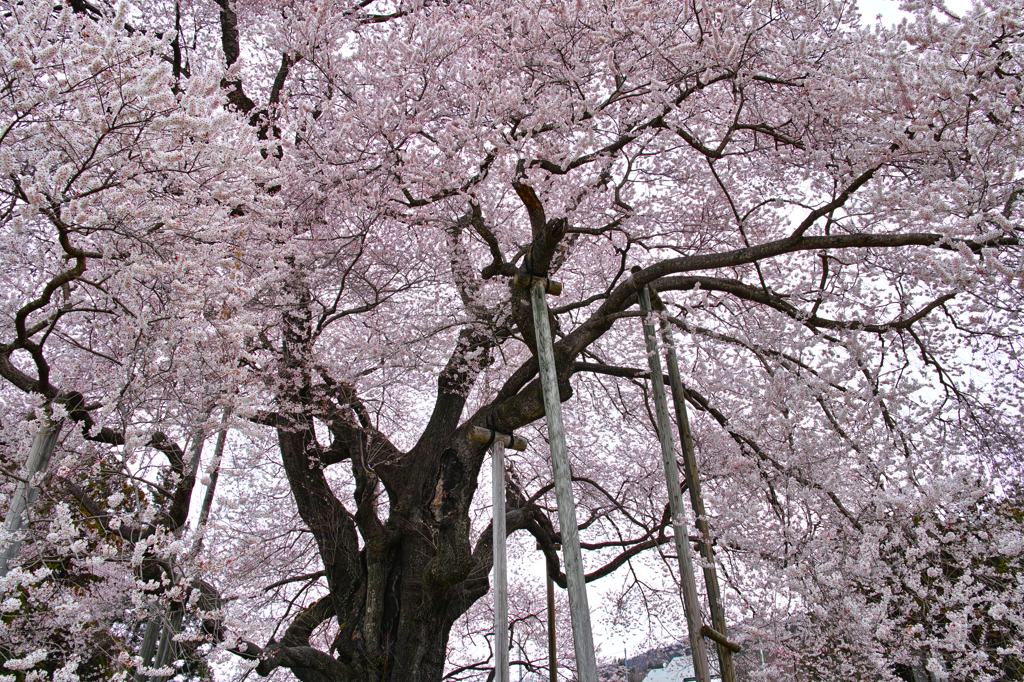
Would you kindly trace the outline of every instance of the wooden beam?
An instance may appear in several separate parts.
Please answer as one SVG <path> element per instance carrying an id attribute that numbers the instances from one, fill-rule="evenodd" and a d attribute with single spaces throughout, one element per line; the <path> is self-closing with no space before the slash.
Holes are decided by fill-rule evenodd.
<path id="1" fill-rule="evenodd" d="M 701 628 L 702 635 L 725 647 L 732 653 L 739 653 L 743 650 L 741 646 L 728 640 L 725 636 L 709 626 L 705 625 Z"/>
<path id="2" fill-rule="evenodd" d="M 473 441 L 483 443 L 496 443 L 500 441 L 504 447 L 518 451 L 524 451 L 528 445 L 528 441 L 519 436 L 512 436 L 480 427 L 474 426 L 469 430 L 469 438 Z"/>
<path id="3" fill-rule="evenodd" d="M 695 673 L 698 682 L 710 682 L 710 671 L 706 648 L 701 629 L 702 622 L 688 535 L 685 528 L 685 511 L 682 500 L 678 468 L 674 451 L 672 434 L 659 351 L 653 323 L 650 317 L 652 311 L 649 290 L 645 287 L 639 290 L 640 307 L 645 314 L 642 323 L 648 359 L 651 372 L 652 392 L 654 396 L 657 426 L 666 480 L 684 604 Z"/>
<path id="4" fill-rule="evenodd" d="M 531 286 L 532 312 L 534 320 L 541 382 L 549 439 L 557 506 L 566 571 L 570 612 L 579 682 L 597 682 L 597 668 L 576 515 L 572 487 L 571 474 L 566 445 L 552 338 L 545 295 L 547 288 L 545 279 L 536 279 Z"/>
<path id="5" fill-rule="evenodd" d="M 560 282 L 536 276 L 531 276 L 522 271 L 518 271 L 513 278 L 513 283 L 517 286 L 523 288 L 530 288 L 538 282 L 544 284 L 545 292 L 554 296 L 559 296 L 562 292 L 562 285 Z"/>

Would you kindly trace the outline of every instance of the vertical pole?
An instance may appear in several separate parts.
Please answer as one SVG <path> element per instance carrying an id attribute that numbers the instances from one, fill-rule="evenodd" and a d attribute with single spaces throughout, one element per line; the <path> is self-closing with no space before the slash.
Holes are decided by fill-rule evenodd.
<path id="1" fill-rule="evenodd" d="M 142 666 L 149 667 L 152 665 L 153 657 L 156 651 L 159 636 L 161 629 L 161 616 L 156 605 L 151 603 L 149 617 L 140 649 L 140 656 L 142 660 Z M 136 671 L 134 678 L 136 682 L 148 682 L 149 677 L 141 673 L 141 671 Z"/>
<path id="2" fill-rule="evenodd" d="M 183 618 L 183 605 L 174 605 L 169 623 L 164 626 L 160 636 L 159 646 L 152 667 L 156 669 L 163 668 L 169 662 L 174 661 L 170 654 L 177 648 L 173 640 L 174 635 L 180 631 Z M 167 676 L 151 676 L 148 682 L 165 682 L 170 678 Z"/>
<path id="3" fill-rule="evenodd" d="M 703 570 L 714 629 L 724 636 L 728 635 L 712 545 L 704 506 L 685 400 L 686 396 L 680 376 L 676 351 L 670 327 L 662 320 L 661 329 L 662 337 L 667 349 L 667 361 L 671 388 L 683 449 L 684 472 L 689 483 L 689 493 L 696 520 L 697 528 L 701 538 L 700 547 L 705 566 Z M 736 682 L 732 650 L 719 643 L 717 647 L 722 682 Z"/>
<path id="4" fill-rule="evenodd" d="M 548 650 L 549 666 L 549 682 L 557 682 L 558 678 L 557 673 L 557 657 L 555 613 L 554 587 L 554 583 L 549 573 L 545 570 L 546 577 L 547 597 Z"/>
<path id="5" fill-rule="evenodd" d="M 546 280 L 539 279 L 531 285 L 532 310 L 536 333 L 538 361 L 548 430 L 558 512 L 566 570 L 570 611 L 579 682 L 597 682 L 597 668 L 576 515 L 569 462 L 567 453 L 553 346 L 546 301 Z"/>
<path id="6" fill-rule="evenodd" d="M 498 437 L 491 447 L 492 463 L 492 481 L 493 513 L 492 530 L 494 565 L 494 624 L 495 672 L 494 682 L 510 682 L 508 647 L 508 616 L 506 550 L 505 472 L 504 461 L 504 437 Z"/>
<path id="7" fill-rule="evenodd" d="M 34 484 L 34 478 L 40 473 L 46 470 L 55 447 L 64 420 L 54 422 L 44 417 L 34 438 L 23 474 L 23 480 L 18 483 L 5 519 L 5 529 L 9 535 L 16 534 L 22 527 L 25 513 L 35 502 L 41 490 Z M 22 543 L 21 539 L 10 538 L 0 557 L 0 577 L 6 576 L 9 570 L 9 562 L 17 556 Z"/>
<path id="8" fill-rule="evenodd" d="M 662 370 L 654 326 L 650 318 L 651 302 L 648 288 L 643 286 L 638 293 L 644 315 L 643 326 L 656 410 L 657 427 L 665 472 L 676 548 L 695 674 L 698 682 L 710 682 L 709 666 L 705 644 L 701 631 L 702 621 L 688 537 L 684 524 L 685 519 L 668 409 Z"/>
<path id="9" fill-rule="evenodd" d="M 196 524 L 196 530 L 203 529 L 203 533 L 196 533 L 189 556 L 193 557 L 197 556 L 203 545 L 203 538 L 211 511 L 219 476 L 219 472 L 226 443 L 227 425 L 232 409 L 229 405 L 224 410 L 212 460 L 207 469 L 209 473 L 209 482 L 206 489 L 198 520 Z"/>
<path id="10" fill-rule="evenodd" d="M 924 665 L 924 658 L 922 655 L 911 667 L 911 675 L 914 682 L 931 682 L 932 676 L 927 671 Z"/>

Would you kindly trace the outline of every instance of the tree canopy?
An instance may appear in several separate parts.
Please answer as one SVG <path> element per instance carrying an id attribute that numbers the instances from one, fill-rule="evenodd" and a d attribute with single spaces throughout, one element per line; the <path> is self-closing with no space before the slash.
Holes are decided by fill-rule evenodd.
<path id="1" fill-rule="evenodd" d="M 559 280 L 551 317 L 588 580 L 614 580 L 603 614 L 619 625 L 679 619 L 677 580 L 664 560 L 672 535 L 650 400 L 637 291 L 652 285 L 677 343 L 730 628 L 771 651 L 771 679 L 890 680 L 909 665 L 967 680 L 1021 679 L 1024 601 L 1021 472 L 1024 21 L 1017 2 L 985 0 L 961 17 L 938 2 L 905 2 L 913 21 L 868 29 L 850 0 L 524 2 L 149 0 L 135 2 L 0 0 L 0 378 L 2 489 L 10 507 L 37 432 L 56 428 L 60 438 L 22 532 L 20 551 L 1 581 L 0 662 L 16 680 L 209 679 L 215 669 L 311 681 L 487 679 L 487 648 L 512 643 L 533 672 L 545 666 L 530 594 L 513 593 L 511 630 L 492 638 L 483 606 L 492 560 L 488 487 L 478 485 L 488 446 L 467 438 L 474 425 L 527 436 L 532 446 L 508 461 L 507 533 L 544 551 L 549 574 L 564 587 L 529 292 L 510 283 L 517 273 Z"/>

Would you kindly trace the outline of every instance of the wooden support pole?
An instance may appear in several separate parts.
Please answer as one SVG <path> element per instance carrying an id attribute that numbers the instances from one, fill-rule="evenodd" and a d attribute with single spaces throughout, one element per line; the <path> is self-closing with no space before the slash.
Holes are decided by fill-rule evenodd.
<path id="1" fill-rule="evenodd" d="M 545 570 L 547 597 L 547 626 L 548 644 L 549 678 L 550 682 L 557 682 L 557 659 L 556 624 L 554 582 L 549 572 Z M 554 544 L 553 548 L 557 552 L 562 548 L 559 544 Z M 537 546 L 537 550 L 542 550 L 542 546 L 538 541 Z"/>
<path id="2" fill-rule="evenodd" d="M 597 668 L 576 515 L 571 476 L 561 412 L 561 403 L 546 298 L 546 280 L 540 278 L 531 285 L 532 311 L 536 333 L 537 352 L 549 439 L 558 513 L 566 571 L 570 612 L 579 682 L 597 682 Z"/>
<path id="3" fill-rule="evenodd" d="M 184 609 L 184 605 L 174 605 L 172 609 L 170 620 L 163 625 L 159 646 L 152 667 L 158 669 L 164 668 L 169 662 L 173 662 L 172 652 L 177 650 L 177 646 L 173 639 L 174 635 L 180 632 Z M 148 682 L 166 682 L 170 676 L 151 676 Z"/>
<path id="4" fill-rule="evenodd" d="M 22 528 L 25 512 L 34 505 L 41 489 L 35 485 L 35 477 L 46 471 L 63 424 L 63 419 L 54 422 L 44 417 L 34 438 L 23 472 L 22 480 L 18 482 L 5 519 L 5 528 L 9 536 L 18 533 Z M 6 576 L 9 571 L 9 562 L 15 558 L 19 552 L 22 542 L 20 538 L 10 538 L 0 557 L 0 577 Z"/>
<path id="5" fill-rule="evenodd" d="M 554 588 L 554 582 L 550 574 L 545 570 L 547 594 L 547 616 L 548 638 L 549 682 L 557 682 L 557 655 L 556 632 L 556 622 Z M 557 552 L 561 547 L 556 544 L 554 548 Z M 541 546 L 538 542 L 537 549 L 541 550 Z"/>
<path id="6" fill-rule="evenodd" d="M 702 621 L 688 537 L 685 527 L 685 511 L 683 506 L 665 389 L 655 329 L 649 315 L 652 311 L 649 291 L 645 287 L 638 291 L 643 314 L 643 328 L 651 376 L 656 412 L 657 427 L 665 472 L 676 549 L 695 675 L 699 682 L 710 682 L 709 664 L 704 639 L 701 633 Z"/>
<path id="7" fill-rule="evenodd" d="M 142 660 L 142 665 L 146 667 L 150 667 L 153 661 L 160 635 L 162 620 L 156 604 L 150 604 L 150 615 L 147 621 L 143 638 L 140 649 L 140 656 Z M 148 682 L 149 676 L 137 670 L 134 676 L 135 682 Z"/>
<path id="8" fill-rule="evenodd" d="M 509 669 L 508 636 L 508 608 L 506 546 L 505 475 L 504 457 L 505 439 L 512 440 L 502 433 L 500 438 L 495 439 L 491 447 L 492 463 L 492 483 L 493 511 L 492 530 L 494 566 L 494 649 L 495 671 L 494 682 L 510 682 Z"/>
<path id="9" fill-rule="evenodd" d="M 682 385 L 674 340 L 669 325 L 663 320 L 660 325 L 662 338 L 667 350 L 666 354 L 670 384 L 683 450 L 684 473 L 689 484 L 689 493 L 696 520 L 697 529 L 701 538 L 700 548 L 704 561 L 703 569 L 714 630 L 722 635 L 723 640 L 728 641 L 724 609 L 715 564 L 715 559 L 702 495 L 699 475 L 688 418 L 685 389 Z M 711 637 L 717 644 L 722 682 L 736 682 L 735 668 L 732 655 L 739 652 Z M 652 292 L 660 308 L 664 308 L 652 287 Z"/>
<path id="10" fill-rule="evenodd" d="M 193 557 L 197 556 L 203 545 L 203 539 L 211 510 L 217 486 L 221 464 L 226 443 L 228 421 L 233 408 L 229 406 L 224 409 L 211 463 L 208 465 L 209 479 L 204 496 L 196 528 L 204 530 L 204 532 L 196 534 L 189 556 Z"/>

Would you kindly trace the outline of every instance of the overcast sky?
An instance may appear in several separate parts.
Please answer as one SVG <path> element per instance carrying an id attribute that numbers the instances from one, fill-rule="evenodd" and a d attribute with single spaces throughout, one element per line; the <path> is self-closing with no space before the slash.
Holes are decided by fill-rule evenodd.
<path id="1" fill-rule="evenodd" d="M 880 13 L 885 24 L 896 24 L 904 17 L 909 15 L 899 9 L 900 0 L 859 0 L 858 4 L 865 23 L 872 24 Z M 966 11 L 972 4 L 971 0 L 946 0 L 946 5 L 953 13 L 960 14 Z"/>

